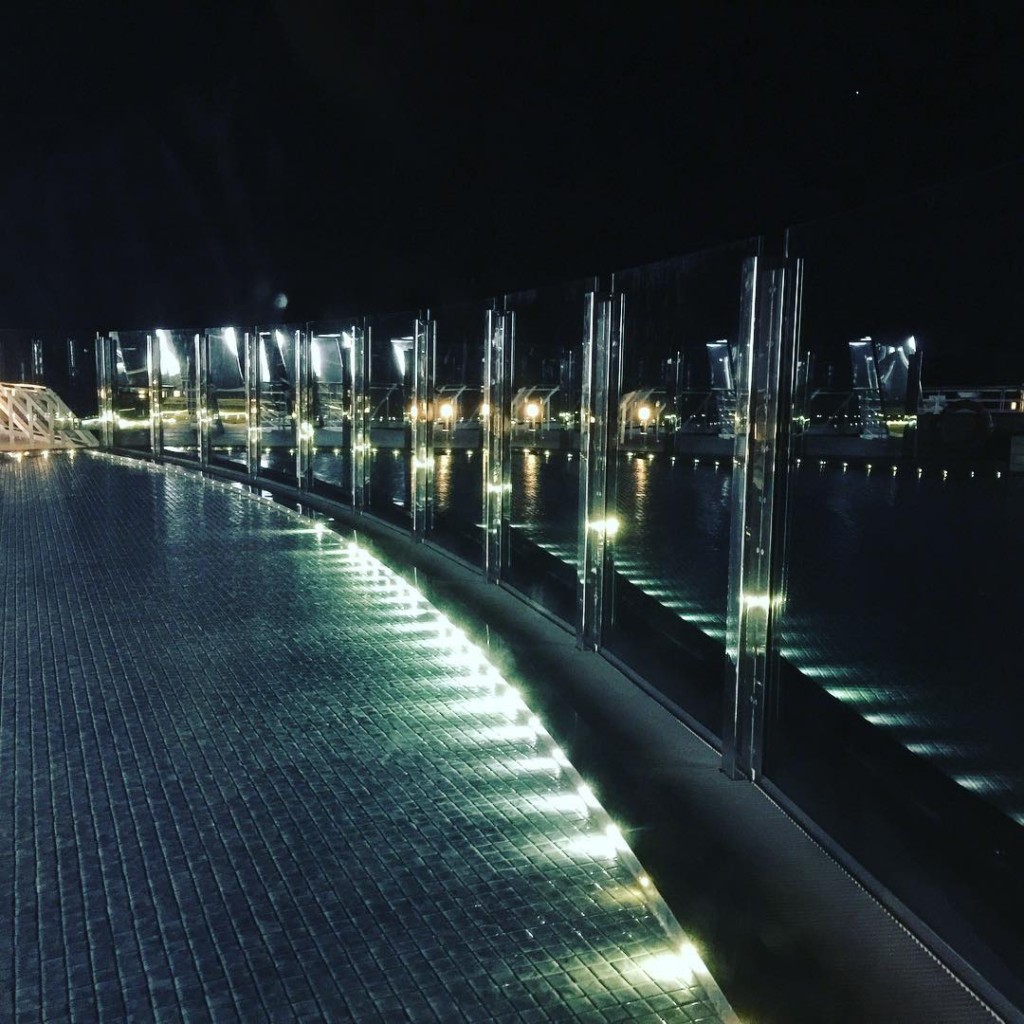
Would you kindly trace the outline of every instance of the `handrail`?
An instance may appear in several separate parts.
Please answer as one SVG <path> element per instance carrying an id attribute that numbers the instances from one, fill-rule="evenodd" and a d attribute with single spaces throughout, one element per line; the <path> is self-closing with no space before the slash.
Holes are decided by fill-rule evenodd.
<path id="1" fill-rule="evenodd" d="M 15 383 L 0 383 L 0 451 L 47 450 L 98 446 L 98 440 L 90 431 L 82 429 L 75 414 L 53 390 L 43 385 Z"/>

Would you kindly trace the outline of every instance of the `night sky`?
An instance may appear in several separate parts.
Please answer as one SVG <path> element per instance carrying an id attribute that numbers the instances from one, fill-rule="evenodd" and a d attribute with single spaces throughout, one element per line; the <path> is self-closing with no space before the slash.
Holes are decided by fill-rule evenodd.
<path id="1" fill-rule="evenodd" d="M 975 4 L 843 8 L 771 4 L 581 5 L 268 3 L 50 6 L 3 15 L 0 49 L 0 319 L 5 325 L 122 327 L 305 319 L 458 300 L 636 264 L 852 208 L 874 199 L 974 172 L 1023 155 L 1020 14 L 1015 5 Z"/>

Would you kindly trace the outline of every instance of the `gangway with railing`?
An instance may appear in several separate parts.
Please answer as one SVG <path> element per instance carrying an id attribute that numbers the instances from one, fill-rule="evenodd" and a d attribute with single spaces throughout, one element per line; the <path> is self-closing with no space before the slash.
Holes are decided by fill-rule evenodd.
<path id="1" fill-rule="evenodd" d="M 98 440 L 90 431 L 83 429 L 74 413 L 54 391 L 45 386 L 21 383 L 0 383 L 0 451 L 26 451 L 98 446 Z"/>

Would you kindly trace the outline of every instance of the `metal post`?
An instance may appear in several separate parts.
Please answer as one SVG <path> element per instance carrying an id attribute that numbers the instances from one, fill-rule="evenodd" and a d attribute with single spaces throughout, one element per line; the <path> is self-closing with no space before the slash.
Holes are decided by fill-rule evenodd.
<path id="1" fill-rule="evenodd" d="M 417 319 L 415 325 L 414 343 L 412 431 L 412 490 L 411 499 L 412 531 L 415 539 L 422 540 L 429 529 L 432 510 L 433 440 L 433 410 L 432 377 L 436 338 L 435 323 L 430 319 L 428 310 L 427 319 Z"/>
<path id="2" fill-rule="evenodd" d="M 354 510 L 361 511 L 368 506 L 369 499 L 368 457 L 369 443 L 368 413 L 367 334 L 370 328 L 364 324 L 351 326 L 349 345 L 350 411 L 350 467 L 352 502 Z"/>
<path id="3" fill-rule="evenodd" d="M 585 303 L 582 372 L 579 502 L 580 516 L 578 539 L 577 644 L 583 649 L 597 649 L 601 643 L 603 628 L 611 613 L 614 537 L 618 529 L 614 488 L 615 484 L 616 424 L 621 377 L 622 299 L 614 294 L 600 298 L 588 292 Z"/>
<path id="4" fill-rule="evenodd" d="M 485 575 L 490 582 L 501 582 L 508 568 L 511 491 L 511 373 L 514 347 L 515 313 L 492 308 L 486 314 L 486 327 L 483 400 L 481 412 L 483 432 L 483 518 L 485 529 L 484 562 Z"/>
<path id="5" fill-rule="evenodd" d="M 298 488 L 305 491 L 312 490 L 313 469 L 312 462 L 312 453 L 314 434 L 312 411 L 312 382 L 311 337 L 308 331 L 295 330 L 294 335 L 295 365 L 295 385 L 294 407 L 296 438 L 296 475 Z"/>
<path id="6" fill-rule="evenodd" d="M 247 437 L 246 458 L 248 475 L 251 481 L 255 481 L 258 475 L 260 459 L 261 435 L 259 388 L 260 378 L 259 371 L 260 363 L 258 346 L 263 344 L 256 330 L 244 334 L 245 354 L 245 390 Z"/>
<path id="7" fill-rule="evenodd" d="M 183 380 L 183 386 L 185 393 L 187 415 L 195 416 L 196 446 L 196 456 L 202 466 L 206 466 L 203 460 L 201 426 L 199 414 L 200 365 L 202 357 L 203 340 L 204 336 L 197 332 L 193 336 L 193 351 L 187 379 Z"/>
<path id="8" fill-rule="evenodd" d="M 788 261 L 780 268 L 762 269 L 753 258 L 744 265 L 736 395 L 732 527 L 726 649 L 726 708 L 723 736 L 723 770 L 732 778 L 759 779 L 763 766 L 766 713 L 775 677 L 773 624 L 784 600 L 784 561 L 793 393 L 802 268 L 801 261 Z"/>
<path id="9" fill-rule="evenodd" d="M 214 341 L 209 332 L 197 336 L 197 355 L 196 412 L 200 466 L 204 469 L 210 465 L 211 411 L 210 369 L 211 362 L 210 355 Z"/>
<path id="10" fill-rule="evenodd" d="M 44 354 L 43 343 L 41 339 L 31 339 L 31 346 L 32 382 L 36 384 L 45 384 Z"/>
<path id="11" fill-rule="evenodd" d="M 159 334 L 147 334 L 147 354 L 149 397 L 150 443 L 151 453 L 156 460 L 162 459 L 163 449 L 161 350 Z"/>
<path id="12" fill-rule="evenodd" d="M 100 443 L 103 448 L 111 448 L 113 443 L 113 396 L 112 373 L 112 346 L 109 338 L 97 333 L 95 341 L 95 351 L 97 382 L 97 407 L 100 429 Z"/>

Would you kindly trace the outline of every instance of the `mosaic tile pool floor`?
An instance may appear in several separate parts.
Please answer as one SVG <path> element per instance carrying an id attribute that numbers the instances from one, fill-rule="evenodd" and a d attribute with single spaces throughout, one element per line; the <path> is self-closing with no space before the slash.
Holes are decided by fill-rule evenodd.
<path id="1" fill-rule="evenodd" d="M 0 555 L 3 611 L 0 751 L 0 1021 L 385 1021 L 390 1022 L 713 1021 L 734 1019 L 724 999 L 603 810 L 517 694 L 439 612 L 365 551 L 274 504 L 186 472 L 84 454 L 0 462 Z"/>

